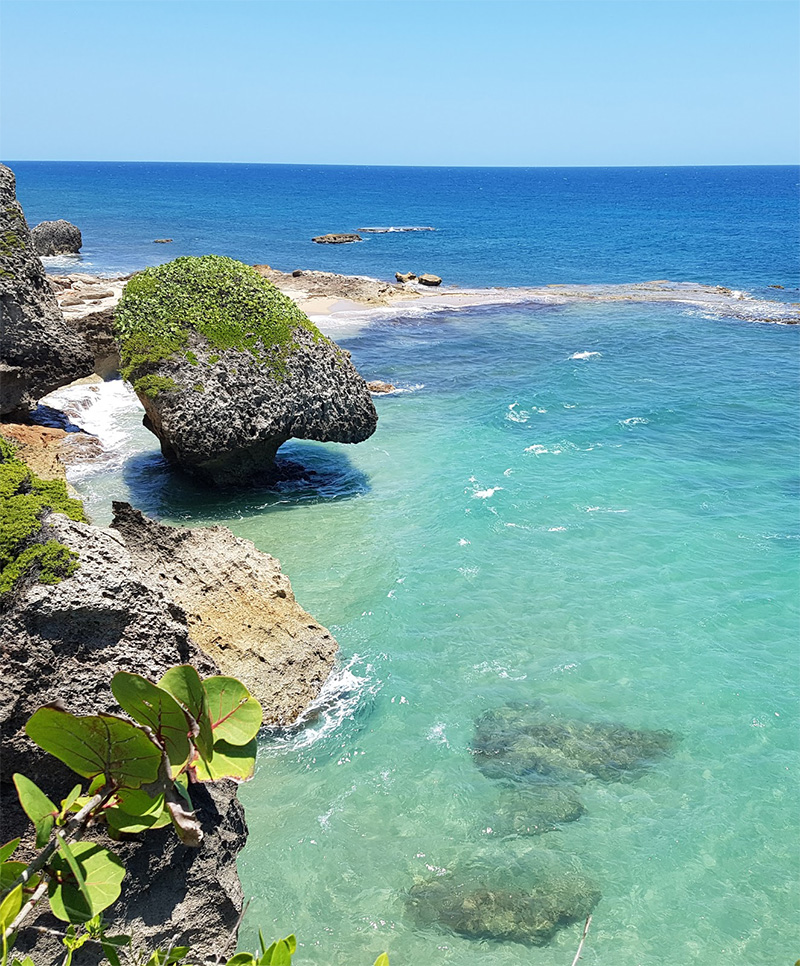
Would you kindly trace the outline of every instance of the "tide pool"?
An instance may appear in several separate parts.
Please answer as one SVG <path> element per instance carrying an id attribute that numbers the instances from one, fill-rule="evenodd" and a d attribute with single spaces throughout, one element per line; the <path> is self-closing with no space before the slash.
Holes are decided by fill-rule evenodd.
<path id="1" fill-rule="evenodd" d="M 341 646 L 340 669 L 317 708 L 300 727 L 263 736 L 255 779 L 241 789 L 251 835 L 238 863 L 249 906 L 239 946 L 256 948 L 258 926 L 270 937 L 298 934 L 298 964 L 367 965 L 386 949 L 394 966 L 416 963 L 465 965 L 484 955 L 500 966 L 569 964 L 578 946 L 583 921 L 564 928 L 544 947 L 470 939 L 417 922 L 406 903 L 413 886 L 452 870 L 524 889 L 541 865 L 590 879 L 601 893 L 581 962 L 616 966 L 794 962 L 800 952 L 797 915 L 798 575 L 797 328 L 711 319 L 671 306 L 577 306 L 488 309 L 378 322 L 343 342 L 364 377 L 385 379 L 407 391 L 377 399 L 378 433 L 357 448 L 294 442 L 280 451 L 313 471 L 307 480 L 271 491 L 211 492 L 166 467 L 130 405 L 111 417 L 118 439 L 118 461 L 75 481 L 99 523 L 112 496 L 179 525 L 224 524 L 280 559 L 302 604 L 333 631 Z M 572 787 L 587 811 L 579 818 L 538 836 L 503 837 L 492 830 L 504 786 L 475 767 L 475 719 L 512 703 L 535 706 L 551 718 L 670 731 L 677 737 L 673 751 L 620 782 L 591 777 Z"/>

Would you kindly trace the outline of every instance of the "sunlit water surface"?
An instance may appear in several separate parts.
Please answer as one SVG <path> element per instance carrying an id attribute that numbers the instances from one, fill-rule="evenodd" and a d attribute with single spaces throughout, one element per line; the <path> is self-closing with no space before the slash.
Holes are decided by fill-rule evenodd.
<path id="1" fill-rule="evenodd" d="M 797 328 L 708 319 L 671 306 L 530 307 L 453 313 L 380 323 L 345 342 L 364 376 L 386 379 L 407 391 L 375 399 L 381 417 L 376 435 L 356 448 L 293 442 L 283 449 L 314 472 L 306 482 L 236 494 L 212 492 L 166 468 L 124 393 L 108 427 L 115 430 L 117 460 L 76 480 L 98 522 L 107 520 L 109 498 L 127 498 L 146 511 L 178 524 L 222 523 L 281 559 L 302 604 L 331 629 L 340 643 L 340 669 L 307 725 L 262 739 L 256 778 L 241 790 L 251 834 L 238 866 L 250 905 L 242 932 L 243 946 L 255 945 L 258 925 L 270 936 L 299 935 L 298 962 L 334 966 L 369 964 L 385 949 L 394 964 L 471 964 L 487 954 L 495 966 L 569 966 L 583 925 L 570 925 L 543 947 L 472 940 L 417 924 L 404 899 L 414 883 L 465 866 L 523 888 L 541 860 L 588 875 L 601 892 L 581 962 L 609 966 L 665 966 L 791 963 L 799 956 L 797 807 L 798 693 Z M 673 731 L 680 737 L 674 752 L 628 782 L 591 780 L 578 789 L 587 814 L 543 836 L 502 838 L 489 833 L 501 786 L 480 773 L 470 752 L 475 717 L 507 702 L 537 702 L 559 717 Z"/>

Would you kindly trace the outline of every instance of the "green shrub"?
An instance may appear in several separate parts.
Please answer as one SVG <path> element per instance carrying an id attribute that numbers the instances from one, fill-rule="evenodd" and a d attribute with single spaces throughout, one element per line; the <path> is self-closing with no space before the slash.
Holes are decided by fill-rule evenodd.
<path id="1" fill-rule="evenodd" d="M 261 364 L 282 376 L 286 371 L 286 359 L 296 344 L 296 334 L 299 329 L 309 332 L 316 341 L 324 338 L 294 302 L 249 266 L 226 257 L 210 255 L 199 257 L 183 257 L 137 274 L 127 284 L 115 313 L 115 330 L 120 345 L 123 377 L 132 381 L 137 392 L 152 395 L 165 390 L 164 386 L 142 382 L 143 378 L 152 376 L 162 362 L 185 360 L 194 365 L 198 364 L 197 345 L 190 348 L 192 334 L 199 333 L 215 352 L 209 358 L 212 363 L 219 358 L 219 353 L 231 349 L 249 353 Z"/>
<path id="2" fill-rule="evenodd" d="M 42 520 L 48 511 L 62 513 L 74 520 L 87 522 L 81 501 L 68 497 L 65 483 L 60 480 L 43 480 L 31 473 L 26 464 L 17 458 L 12 444 L 0 436 L 0 595 L 7 593 L 25 576 L 35 576 L 40 583 L 55 584 L 78 568 L 77 555 L 64 545 L 54 540 L 41 541 Z"/>

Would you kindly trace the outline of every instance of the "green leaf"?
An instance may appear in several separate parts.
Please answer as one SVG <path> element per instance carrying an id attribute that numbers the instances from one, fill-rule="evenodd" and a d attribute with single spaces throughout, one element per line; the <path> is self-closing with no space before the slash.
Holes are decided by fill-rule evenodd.
<path id="1" fill-rule="evenodd" d="M 50 868 L 53 874 L 48 889 L 51 908 L 57 918 L 70 922 L 85 922 L 112 904 L 119 896 L 125 869 L 118 857 L 96 843 L 80 842 L 71 844 L 69 851 L 84 881 L 82 890 L 78 884 L 67 859 L 60 853 L 53 857 Z"/>
<path id="2" fill-rule="evenodd" d="M 14 920 L 22 907 L 23 897 L 23 892 L 22 885 L 19 885 L 10 892 L 0 903 L 0 930 L 4 931 Z"/>
<path id="3" fill-rule="evenodd" d="M 8 861 L 0 864 L 0 893 L 9 889 L 27 867 L 27 863 L 16 861 Z"/>
<path id="4" fill-rule="evenodd" d="M 48 843 L 55 819 L 59 810 L 46 794 L 40 790 L 36 784 L 24 775 L 15 772 L 13 779 L 21 806 L 35 826 L 36 832 L 35 848 L 42 848 Z"/>
<path id="5" fill-rule="evenodd" d="M 165 813 L 165 803 L 163 793 L 152 799 L 143 789 L 127 789 L 120 792 L 114 805 L 102 810 L 110 828 L 117 832 L 133 834 L 169 824 L 170 818 L 169 813 Z"/>
<path id="6" fill-rule="evenodd" d="M 274 943 L 267 950 L 259 961 L 259 966 L 291 966 L 293 949 L 288 940 L 295 937 L 289 937 Z"/>
<path id="7" fill-rule="evenodd" d="M 217 741 L 214 746 L 214 758 L 210 761 L 199 760 L 195 763 L 196 771 L 196 776 L 199 781 L 214 781 L 227 778 L 237 781 L 245 781 L 252 777 L 254 771 L 257 749 L 257 741 L 253 738 L 248 744 L 241 746 L 231 745 L 224 741 Z"/>
<path id="8" fill-rule="evenodd" d="M 232 677 L 215 676 L 204 679 L 203 684 L 206 692 L 208 705 L 215 742 L 221 739 L 232 745 L 244 745 L 256 737 L 262 722 L 263 714 L 260 704 L 240 681 Z"/>
<path id="9" fill-rule="evenodd" d="M 171 966 L 187 955 L 189 951 L 189 946 L 180 946 L 172 948 L 169 952 L 157 950 L 153 953 L 147 962 L 146 966 Z"/>
<path id="10" fill-rule="evenodd" d="M 189 756 L 190 746 L 188 736 L 190 725 L 182 708 L 170 693 L 139 675 L 126 672 L 116 672 L 111 683 L 111 689 L 119 705 L 138 722 L 151 728 L 166 751 L 171 764 L 183 764 Z"/>
<path id="11" fill-rule="evenodd" d="M 390 966 L 389 961 L 388 955 L 384 952 L 375 960 L 374 966 Z"/>
<path id="12" fill-rule="evenodd" d="M 19 837 L 13 840 L 0 847 L 0 863 L 5 862 L 15 851 L 21 840 Z"/>
<path id="13" fill-rule="evenodd" d="M 78 800 L 81 795 L 82 786 L 78 783 L 61 802 L 61 808 L 57 819 L 62 823 L 66 815 L 72 808 Z"/>
<path id="14" fill-rule="evenodd" d="M 26 956 L 21 960 L 16 957 L 13 961 L 12 966 L 36 966 L 30 956 Z"/>
<path id="15" fill-rule="evenodd" d="M 161 679 L 158 684 L 183 705 L 196 721 L 198 730 L 195 740 L 199 752 L 203 758 L 210 759 L 213 754 L 213 738 L 205 689 L 196 670 L 191 665 L 180 665 L 169 669 Z"/>
<path id="16" fill-rule="evenodd" d="M 258 961 L 255 958 L 253 954 L 244 952 L 242 953 L 238 953 L 227 960 L 226 966 L 257 966 Z"/>
<path id="17" fill-rule="evenodd" d="M 36 744 L 59 759 L 74 771 L 87 778 L 104 775 L 107 783 L 120 787 L 136 788 L 157 778 L 161 756 L 160 751 L 141 729 L 129 722 L 113 715 L 76 716 L 51 706 L 38 709 L 28 721 L 25 731 Z"/>

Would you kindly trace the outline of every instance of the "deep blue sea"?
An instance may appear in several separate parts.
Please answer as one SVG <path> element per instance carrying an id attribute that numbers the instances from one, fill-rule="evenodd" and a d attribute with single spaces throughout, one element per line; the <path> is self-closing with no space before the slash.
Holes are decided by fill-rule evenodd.
<path id="1" fill-rule="evenodd" d="M 600 894 L 581 961 L 588 966 L 788 966 L 800 957 L 798 787 L 800 660 L 800 556 L 798 406 L 800 328 L 709 317 L 679 305 L 587 304 L 501 307 L 382 317 L 340 336 L 365 377 L 387 379 L 405 391 L 375 399 L 381 420 L 374 437 L 355 447 L 289 442 L 286 453 L 314 472 L 303 483 L 232 493 L 203 488 L 168 468 L 131 397 L 113 383 L 98 421 L 115 448 L 113 460 L 74 479 L 98 523 L 110 518 L 109 499 L 126 498 L 149 513 L 182 525 L 222 523 L 281 559 L 300 602 L 333 631 L 341 646 L 340 666 L 318 711 L 298 728 L 263 736 L 256 778 L 242 789 L 251 837 L 238 863 L 249 905 L 241 942 L 297 932 L 297 965 L 366 966 L 387 949 L 393 966 L 467 966 L 484 957 L 496 966 L 570 966 L 584 921 L 569 923 L 542 946 L 466 936 L 412 915 L 407 898 L 419 883 L 471 882 L 474 893 L 535 892 L 589 879 Z M 216 252 L 285 269 L 318 268 L 391 278 L 395 271 L 430 271 L 462 286 L 670 280 L 721 284 L 763 297 L 799 301 L 798 171 L 794 168 L 444 169 L 12 163 L 29 222 L 64 217 L 82 227 L 85 271 L 125 272 L 181 254 Z M 526 836 L 508 825 L 509 786 L 475 766 L 475 721 L 487 712 L 522 705 L 563 728 L 618 725 L 672 732 L 673 750 L 620 781 L 556 769 L 547 779 L 580 799 L 586 813 L 543 834 Z M 436 227 L 434 232 L 366 236 L 362 244 L 330 247 L 311 244 L 312 234 L 388 225 Z M 518 789 L 534 794 L 542 775 L 514 773 Z"/>

